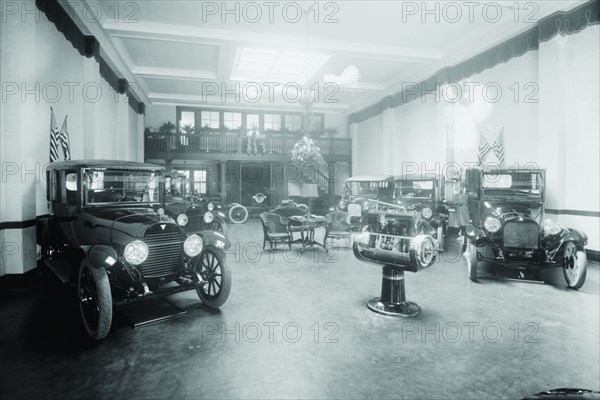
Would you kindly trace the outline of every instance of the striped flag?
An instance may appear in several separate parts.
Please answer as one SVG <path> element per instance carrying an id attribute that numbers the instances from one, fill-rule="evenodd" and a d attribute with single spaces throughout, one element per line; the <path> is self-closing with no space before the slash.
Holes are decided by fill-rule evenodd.
<path id="1" fill-rule="evenodd" d="M 482 166 L 487 156 L 491 150 L 491 149 L 485 137 L 481 132 L 480 135 L 480 141 L 478 151 L 478 161 L 480 166 Z"/>
<path id="2" fill-rule="evenodd" d="M 67 117 L 66 115 L 59 134 L 60 139 L 63 150 L 65 160 L 69 160 L 71 159 L 70 150 L 70 144 L 68 131 L 67 126 Z"/>
<path id="3" fill-rule="evenodd" d="M 50 162 L 55 162 L 58 158 L 58 148 L 60 139 L 59 137 L 59 133 L 54 114 L 52 107 L 51 108 L 51 115 L 50 138 Z"/>
<path id="4" fill-rule="evenodd" d="M 504 131 L 503 133 L 504 128 L 502 128 L 502 129 L 496 140 L 493 145 L 493 150 L 498 160 L 499 165 L 502 166 L 504 165 L 505 157 L 504 153 L 503 136 Z"/>

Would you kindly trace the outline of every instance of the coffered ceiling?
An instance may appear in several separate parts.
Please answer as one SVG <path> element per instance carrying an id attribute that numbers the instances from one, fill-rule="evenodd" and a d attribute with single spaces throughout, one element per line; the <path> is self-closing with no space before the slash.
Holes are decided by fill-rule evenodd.
<path id="1" fill-rule="evenodd" d="M 387 95 L 400 91 L 404 82 L 418 82 L 430 76 L 442 67 L 455 64 L 534 26 L 542 18 L 558 10 L 567 10 L 579 5 L 582 1 L 462 2 L 343 1 L 318 2 L 152 1 L 118 1 L 102 2 L 87 0 L 75 3 L 60 0 L 61 5 L 70 13 L 83 31 L 96 37 L 100 43 L 102 54 L 119 74 L 136 86 L 140 99 L 149 104 L 201 105 L 234 108 L 247 106 L 293 110 L 302 107 L 303 94 L 311 92 L 314 111 L 351 113 Z"/>

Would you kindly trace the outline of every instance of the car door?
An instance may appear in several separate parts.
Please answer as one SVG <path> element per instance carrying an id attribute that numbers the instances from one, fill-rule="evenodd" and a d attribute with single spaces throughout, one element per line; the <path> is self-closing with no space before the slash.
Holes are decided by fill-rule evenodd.
<path id="1" fill-rule="evenodd" d="M 79 222 L 78 217 L 81 205 L 80 186 L 81 179 L 79 171 L 73 169 L 71 170 L 61 170 L 58 176 L 58 187 L 59 189 L 57 198 L 54 204 L 55 215 L 60 228 L 68 242 L 75 247 L 79 246 L 78 233 Z"/>

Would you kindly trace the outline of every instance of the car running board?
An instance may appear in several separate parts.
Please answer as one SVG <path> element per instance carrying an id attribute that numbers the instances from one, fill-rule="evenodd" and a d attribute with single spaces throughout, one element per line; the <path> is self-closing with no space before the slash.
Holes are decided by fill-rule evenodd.
<path id="1" fill-rule="evenodd" d="M 71 283 L 72 266 L 70 262 L 64 259 L 60 258 L 55 258 L 53 259 L 48 259 L 42 260 L 45 264 L 60 280 L 62 284 Z"/>

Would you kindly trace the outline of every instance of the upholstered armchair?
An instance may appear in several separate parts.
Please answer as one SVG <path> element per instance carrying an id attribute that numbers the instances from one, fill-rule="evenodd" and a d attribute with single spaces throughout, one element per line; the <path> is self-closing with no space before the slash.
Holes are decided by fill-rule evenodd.
<path id="1" fill-rule="evenodd" d="M 289 248 L 291 245 L 291 234 L 288 228 L 288 224 L 284 223 L 280 215 L 272 212 L 264 212 L 260 214 L 260 218 L 263 229 L 264 236 L 263 239 L 263 248 L 264 250 L 268 241 L 271 250 L 276 247 L 278 243 L 287 243 Z"/>
<path id="2" fill-rule="evenodd" d="M 327 222 L 324 243 L 326 246 L 329 239 L 347 239 L 349 247 L 351 247 L 351 231 L 350 216 L 347 212 L 341 211 L 335 211 L 327 214 Z"/>

